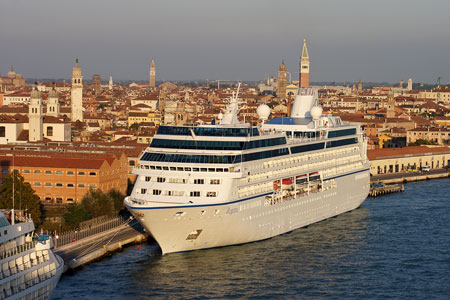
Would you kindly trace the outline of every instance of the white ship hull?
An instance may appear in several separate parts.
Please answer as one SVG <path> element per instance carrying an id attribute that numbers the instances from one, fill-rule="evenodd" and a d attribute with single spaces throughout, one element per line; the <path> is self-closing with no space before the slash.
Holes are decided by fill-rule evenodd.
<path id="1" fill-rule="evenodd" d="M 133 207 L 132 202 L 124 201 L 128 208 L 151 234 L 161 247 L 163 254 L 177 252 L 239 244 L 267 239 L 358 208 L 368 195 L 369 189 L 369 171 L 366 163 L 363 169 L 335 177 L 336 183 L 335 188 L 303 195 L 272 205 L 265 205 L 265 197 L 272 192 L 238 200 L 227 204 L 219 204 L 155 208 L 145 208 Z"/>

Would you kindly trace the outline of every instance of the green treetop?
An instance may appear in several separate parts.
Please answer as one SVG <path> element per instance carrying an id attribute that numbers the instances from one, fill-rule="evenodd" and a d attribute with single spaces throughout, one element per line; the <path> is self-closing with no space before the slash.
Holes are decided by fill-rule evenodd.
<path id="1" fill-rule="evenodd" d="M 41 213 L 40 198 L 31 187 L 30 184 L 24 182 L 24 178 L 16 171 L 5 178 L 4 184 L 0 186 L 0 207 L 2 208 L 13 209 L 13 179 L 14 181 L 14 209 L 23 211 L 30 214 L 34 222 L 35 226 L 39 225 L 41 221 Z"/>

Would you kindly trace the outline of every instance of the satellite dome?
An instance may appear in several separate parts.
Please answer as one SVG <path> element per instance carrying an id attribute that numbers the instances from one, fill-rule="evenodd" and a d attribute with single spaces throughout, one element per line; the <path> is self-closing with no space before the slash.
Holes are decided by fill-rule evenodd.
<path id="1" fill-rule="evenodd" d="M 271 112 L 270 109 L 270 107 L 265 104 L 261 104 L 257 109 L 257 112 L 259 119 L 263 120 L 267 120 Z"/>
<path id="2" fill-rule="evenodd" d="M 316 106 L 312 107 L 312 108 L 310 112 L 312 118 L 315 119 L 319 119 L 321 116 L 323 111 L 321 106 Z"/>
<path id="3" fill-rule="evenodd" d="M 218 119 L 221 120 L 222 120 L 223 116 L 223 114 L 221 111 L 218 115 Z"/>

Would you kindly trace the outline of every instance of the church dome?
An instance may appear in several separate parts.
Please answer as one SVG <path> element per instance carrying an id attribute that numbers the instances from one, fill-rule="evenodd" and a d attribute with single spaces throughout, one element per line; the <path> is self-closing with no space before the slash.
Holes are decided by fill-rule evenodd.
<path id="1" fill-rule="evenodd" d="M 54 88 L 50 90 L 48 96 L 48 98 L 58 98 L 58 93 Z"/>
<path id="2" fill-rule="evenodd" d="M 30 96 L 30 98 L 38 99 L 41 98 L 41 94 L 39 90 L 36 88 L 34 88 L 31 93 Z"/>

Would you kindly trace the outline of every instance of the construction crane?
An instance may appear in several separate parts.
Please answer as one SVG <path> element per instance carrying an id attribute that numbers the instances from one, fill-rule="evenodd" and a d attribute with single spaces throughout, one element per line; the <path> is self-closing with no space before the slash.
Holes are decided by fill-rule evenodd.
<path id="1" fill-rule="evenodd" d="M 437 91 L 436 104 L 439 104 L 440 100 L 440 94 L 441 84 L 440 82 L 441 78 L 439 75 L 436 82 L 437 87 Z"/>

